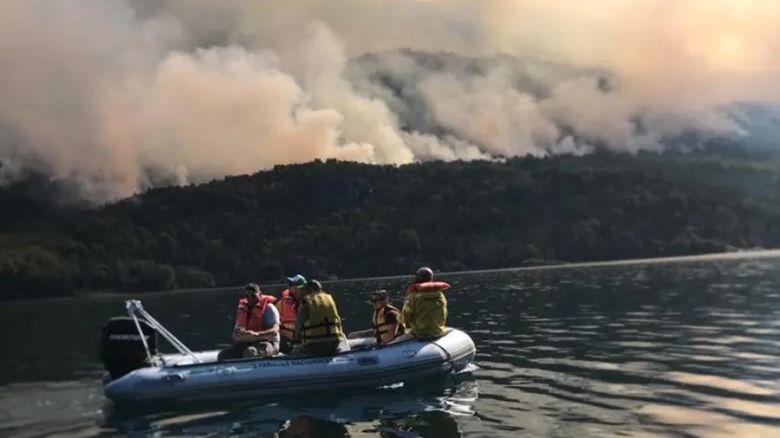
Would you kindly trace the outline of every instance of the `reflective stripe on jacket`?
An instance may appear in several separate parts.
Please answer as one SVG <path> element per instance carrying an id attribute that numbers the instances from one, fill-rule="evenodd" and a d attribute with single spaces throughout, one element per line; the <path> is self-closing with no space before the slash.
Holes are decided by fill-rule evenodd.
<path id="1" fill-rule="evenodd" d="M 320 342 L 328 342 L 341 341 L 343 334 L 341 320 L 334 301 L 331 295 L 323 291 L 307 295 L 302 299 L 308 309 L 308 319 L 304 321 L 301 336 L 304 344 Z"/>
<path id="2" fill-rule="evenodd" d="M 375 309 L 373 316 L 373 322 L 376 339 L 378 344 L 383 345 L 389 343 L 398 336 L 404 333 L 403 325 L 401 322 L 400 311 L 395 307 L 389 304 L 381 309 Z M 388 316 L 393 313 L 395 313 L 395 322 L 388 321 Z M 396 330 L 391 330 L 392 325 L 396 325 Z"/>

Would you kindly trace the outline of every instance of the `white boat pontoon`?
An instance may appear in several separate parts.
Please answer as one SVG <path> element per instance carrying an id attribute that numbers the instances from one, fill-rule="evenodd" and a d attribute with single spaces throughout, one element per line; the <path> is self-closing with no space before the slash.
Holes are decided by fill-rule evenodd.
<path id="1" fill-rule="evenodd" d="M 456 329 L 449 329 L 445 335 L 435 340 L 413 340 L 377 347 L 372 339 L 349 339 L 352 350 L 335 356 L 317 357 L 293 357 L 281 355 L 271 358 L 246 359 L 217 362 L 218 350 L 193 352 L 150 315 L 137 300 L 126 301 L 129 317 L 112 318 L 103 330 L 101 355 L 108 374 L 105 389 L 106 396 L 114 402 L 133 403 L 152 401 L 193 401 L 250 396 L 264 396 L 308 391 L 378 387 L 454 373 L 465 369 L 475 356 L 475 346 L 468 334 Z M 179 354 L 161 354 L 157 352 L 158 334 L 177 350 Z"/>

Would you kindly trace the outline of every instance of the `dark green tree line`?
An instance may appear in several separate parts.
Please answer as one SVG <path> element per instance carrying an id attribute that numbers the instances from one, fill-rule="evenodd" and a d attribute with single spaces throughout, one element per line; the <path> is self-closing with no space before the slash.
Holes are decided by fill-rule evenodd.
<path id="1" fill-rule="evenodd" d="M 780 245 L 780 168 L 777 161 L 701 153 L 624 155 L 601 152 L 584 157 L 525 158 L 496 162 L 435 162 L 394 167 L 330 161 L 284 166 L 249 176 L 230 177 L 197 186 L 161 188 L 99 208 L 63 207 L 34 197 L 17 185 L 0 189 L 0 288 L 3 297 L 64 295 L 93 290 L 139 291 L 241 284 L 247 281 L 278 281 L 285 273 L 302 272 L 322 278 L 398 274 L 425 263 L 444 270 L 498 268 L 551 261 L 588 261 L 691 254 Z"/>

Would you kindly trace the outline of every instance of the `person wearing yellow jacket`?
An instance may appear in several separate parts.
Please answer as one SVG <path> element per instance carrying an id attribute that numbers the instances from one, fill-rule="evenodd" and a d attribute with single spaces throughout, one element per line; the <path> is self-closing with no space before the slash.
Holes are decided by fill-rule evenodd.
<path id="1" fill-rule="evenodd" d="M 294 348 L 291 354 L 303 356 L 326 356 L 344 352 L 350 349 L 343 332 L 342 323 L 335 302 L 330 294 L 322 290 L 320 282 L 316 280 L 310 280 L 303 286 L 302 291 L 304 295 L 298 313 L 296 321 L 295 332 L 300 335 L 302 343 Z"/>
<path id="2" fill-rule="evenodd" d="M 440 337 L 444 335 L 446 330 L 447 311 L 447 300 L 443 293 L 451 287 L 448 283 L 440 281 L 433 281 L 433 271 L 427 267 L 423 267 L 416 270 L 414 282 L 406 289 L 406 297 L 402 311 L 402 321 L 407 330 L 408 334 L 401 337 L 395 341 L 408 340 L 410 334 L 416 338 L 423 338 L 427 339 Z"/>

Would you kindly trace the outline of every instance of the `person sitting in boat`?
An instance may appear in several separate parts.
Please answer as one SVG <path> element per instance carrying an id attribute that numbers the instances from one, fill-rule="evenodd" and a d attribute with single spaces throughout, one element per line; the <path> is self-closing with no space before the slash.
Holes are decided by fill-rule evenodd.
<path id="1" fill-rule="evenodd" d="M 375 337 L 377 345 L 386 345 L 404 333 L 404 327 L 400 320 L 400 312 L 397 308 L 390 304 L 389 293 L 385 290 L 378 290 L 371 293 L 371 301 L 374 309 L 372 319 L 373 325 L 372 329 L 355 332 L 349 334 L 348 338 L 353 339 L 367 337 L 371 336 Z"/>
<path id="2" fill-rule="evenodd" d="M 407 331 L 406 335 L 398 337 L 395 342 L 399 342 L 412 338 L 435 339 L 445 334 L 448 309 L 444 292 L 451 287 L 448 283 L 441 281 L 434 281 L 432 268 L 422 267 L 416 271 L 414 281 L 406 290 L 406 297 L 401 314 L 403 323 Z"/>
<path id="3" fill-rule="evenodd" d="M 316 280 L 310 280 L 302 287 L 303 295 L 302 302 L 299 308 L 295 331 L 300 334 L 302 343 L 294 348 L 291 354 L 303 356 L 324 356 L 331 355 L 349 350 L 349 346 L 343 333 L 341 320 L 335 302 L 330 294 L 322 290 L 322 284 Z"/>
<path id="4" fill-rule="evenodd" d="M 301 287 L 306 284 L 306 280 L 304 276 L 299 274 L 287 278 L 288 288 L 282 291 L 280 299 L 276 304 L 281 319 L 280 328 L 281 341 L 280 346 L 280 351 L 284 353 L 289 353 L 298 341 L 298 337 L 295 330 L 296 320 L 302 297 Z"/>
<path id="5" fill-rule="evenodd" d="M 273 304 L 277 299 L 273 296 L 263 294 L 259 286 L 253 282 L 245 286 L 245 294 L 239 301 L 234 329 L 232 336 L 233 345 L 219 352 L 217 360 L 226 360 L 253 357 L 269 357 L 278 353 L 280 338 L 279 332 L 280 320 L 278 311 Z"/>

